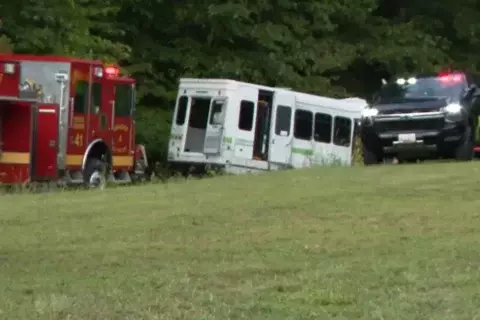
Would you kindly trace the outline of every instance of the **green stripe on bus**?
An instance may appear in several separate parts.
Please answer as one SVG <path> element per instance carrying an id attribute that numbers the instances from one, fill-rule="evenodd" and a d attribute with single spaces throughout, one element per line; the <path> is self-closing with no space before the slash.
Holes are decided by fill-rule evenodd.
<path id="1" fill-rule="evenodd" d="M 299 148 L 292 148 L 292 153 L 299 154 L 306 156 L 312 156 L 314 154 L 314 150 L 313 149 Z"/>

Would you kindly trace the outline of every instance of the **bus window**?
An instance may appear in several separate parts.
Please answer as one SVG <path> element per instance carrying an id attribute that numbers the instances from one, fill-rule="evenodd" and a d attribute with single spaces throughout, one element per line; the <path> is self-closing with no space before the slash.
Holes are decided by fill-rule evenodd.
<path id="1" fill-rule="evenodd" d="M 332 124 L 333 120 L 331 115 L 320 113 L 316 113 L 315 116 L 314 139 L 317 142 L 327 143 L 331 143 L 332 137 L 331 139 L 332 133 Z"/>
<path id="2" fill-rule="evenodd" d="M 275 133 L 276 135 L 283 136 L 289 136 L 290 134 L 290 128 L 292 113 L 292 111 L 290 107 L 279 105 L 277 108 L 276 114 Z"/>
<path id="3" fill-rule="evenodd" d="M 176 125 L 182 126 L 185 123 L 187 110 L 188 102 L 188 97 L 186 96 L 181 96 L 178 101 L 177 111 L 176 118 Z"/>
<path id="4" fill-rule="evenodd" d="M 307 140 L 311 140 L 313 132 L 313 113 L 309 111 L 299 109 L 295 111 L 294 135 L 295 139 Z"/>
<path id="5" fill-rule="evenodd" d="M 254 102 L 249 101 L 245 100 L 242 100 L 240 104 L 240 108 L 239 117 L 238 127 L 240 130 L 247 131 L 251 131 L 253 127 L 254 109 L 255 105 Z"/>
<path id="6" fill-rule="evenodd" d="M 334 121 L 334 135 L 333 142 L 335 145 L 348 147 L 349 145 L 350 147 L 351 139 L 352 123 L 350 119 L 348 118 L 337 116 Z"/>

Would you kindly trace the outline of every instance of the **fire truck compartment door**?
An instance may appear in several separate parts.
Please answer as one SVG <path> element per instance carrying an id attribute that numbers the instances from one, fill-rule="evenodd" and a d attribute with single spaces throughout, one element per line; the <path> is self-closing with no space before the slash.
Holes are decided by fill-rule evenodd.
<path id="1" fill-rule="evenodd" d="M 46 180 L 55 179 L 57 176 L 57 160 L 58 138 L 58 105 L 39 105 L 34 112 L 34 123 L 32 133 L 33 134 L 32 141 L 32 178 L 36 180 Z"/>

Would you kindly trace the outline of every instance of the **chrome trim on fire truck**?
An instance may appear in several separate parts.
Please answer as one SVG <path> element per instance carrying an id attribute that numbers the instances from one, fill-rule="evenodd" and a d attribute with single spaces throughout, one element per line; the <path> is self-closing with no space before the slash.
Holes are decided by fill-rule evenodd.
<path id="1" fill-rule="evenodd" d="M 66 167 L 66 157 L 68 141 L 68 127 L 69 111 L 70 89 L 71 69 L 71 65 L 69 64 L 58 69 L 63 75 L 60 80 L 55 77 L 60 87 L 59 95 L 58 122 L 58 134 L 57 161 L 57 166 L 59 170 L 64 170 Z"/>
<path id="2" fill-rule="evenodd" d="M 422 112 L 408 113 L 398 113 L 386 115 L 378 115 L 374 117 L 374 121 L 378 122 L 396 120 L 408 120 L 431 119 L 442 118 L 446 115 L 442 112 L 440 111 L 437 111 L 433 112 L 428 112 L 420 113 Z"/>
<path id="3" fill-rule="evenodd" d="M 40 99 L 22 98 L 15 97 L 11 96 L 0 96 L 0 101 L 18 102 L 27 102 L 38 103 L 42 101 Z"/>

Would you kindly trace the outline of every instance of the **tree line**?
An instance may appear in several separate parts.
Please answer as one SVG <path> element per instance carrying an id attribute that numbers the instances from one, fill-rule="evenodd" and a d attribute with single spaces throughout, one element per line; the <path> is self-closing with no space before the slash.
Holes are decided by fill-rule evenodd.
<path id="1" fill-rule="evenodd" d="M 0 52 L 9 52 L 66 55 L 100 59 L 121 65 L 125 71 L 137 79 L 138 87 L 137 140 L 146 144 L 152 157 L 161 160 L 165 154 L 177 84 L 180 77 L 224 77 L 273 86 L 290 87 L 300 91 L 335 97 L 356 96 L 367 98 L 380 86 L 380 79 L 402 72 L 439 71 L 447 67 L 478 70 L 480 46 L 480 25 L 476 22 L 480 13 L 480 0 L 415 1 L 411 0 L 239 0 L 183 1 L 143 0 L 19 0 L 0 3 Z"/>

